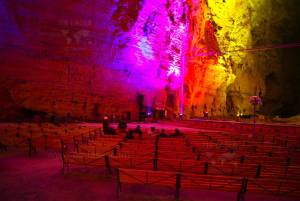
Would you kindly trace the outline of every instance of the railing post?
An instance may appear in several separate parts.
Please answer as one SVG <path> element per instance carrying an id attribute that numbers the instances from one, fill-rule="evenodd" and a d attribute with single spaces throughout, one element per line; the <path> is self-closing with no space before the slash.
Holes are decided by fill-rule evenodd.
<path id="1" fill-rule="evenodd" d="M 256 169 L 256 178 L 259 178 L 261 173 L 261 168 L 262 168 L 261 164 L 259 164 Z"/>
<path id="2" fill-rule="evenodd" d="M 248 180 L 248 178 L 244 177 L 246 178 L 243 178 L 240 191 L 238 192 L 237 197 L 237 201 L 244 201 L 245 197 L 245 194 L 247 190 Z"/>
<path id="3" fill-rule="evenodd" d="M 208 162 L 205 162 L 204 166 L 204 170 L 203 174 L 208 174 Z"/>
<path id="4" fill-rule="evenodd" d="M 107 171 L 108 174 L 112 174 L 112 171 L 110 166 L 109 157 L 108 155 L 105 155 L 105 164 Z"/>
<path id="5" fill-rule="evenodd" d="M 201 153 L 199 151 L 197 154 L 196 160 L 200 161 L 201 157 Z"/>
<path id="6" fill-rule="evenodd" d="M 33 155 L 32 154 L 32 150 L 33 152 L 32 147 L 32 139 L 30 138 L 28 138 L 28 142 L 29 156 Z"/>
<path id="7" fill-rule="evenodd" d="M 288 156 L 286 163 L 287 168 L 289 166 L 291 162 L 291 158 L 289 157 Z"/>
<path id="8" fill-rule="evenodd" d="M 113 155 L 116 156 L 117 154 L 117 148 L 115 148 L 117 147 L 113 148 Z"/>
<path id="9" fill-rule="evenodd" d="M 160 138 L 157 138 L 155 142 L 155 149 L 154 158 L 157 159 L 158 157 L 158 139 Z"/>
<path id="10" fill-rule="evenodd" d="M 77 139 L 74 137 L 76 136 L 73 137 L 74 147 L 77 152 L 78 154 L 79 152 L 79 143 Z"/>
<path id="11" fill-rule="evenodd" d="M 179 199 L 180 194 L 181 180 L 181 175 L 182 174 L 178 173 L 176 175 L 176 188 L 175 197 L 176 201 L 180 200 Z"/>
<path id="12" fill-rule="evenodd" d="M 63 167 L 63 172 L 64 174 L 65 166 L 65 161 L 64 148 L 64 143 L 62 139 L 61 141 L 61 155 Z"/>
<path id="13" fill-rule="evenodd" d="M 243 164 L 245 160 L 245 156 L 243 154 L 240 158 L 240 163 Z"/>
<path id="14" fill-rule="evenodd" d="M 74 148 L 77 152 L 78 154 L 79 152 L 79 142 L 74 135 L 73 137 Z"/>
<path id="15" fill-rule="evenodd" d="M 156 158 L 154 158 L 153 161 L 153 170 L 156 171 L 157 171 L 158 167 L 157 166 L 158 159 Z"/>
<path id="16" fill-rule="evenodd" d="M 247 191 L 248 179 L 247 177 L 244 177 L 242 183 L 242 188 L 243 186 L 242 191 L 242 192 L 244 195 Z"/>
<path id="17" fill-rule="evenodd" d="M 120 171 L 118 167 L 116 171 L 117 185 L 117 190 L 116 188 L 117 192 L 117 198 L 119 198 L 119 194 L 121 191 L 121 186 L 120 175 Z"/>

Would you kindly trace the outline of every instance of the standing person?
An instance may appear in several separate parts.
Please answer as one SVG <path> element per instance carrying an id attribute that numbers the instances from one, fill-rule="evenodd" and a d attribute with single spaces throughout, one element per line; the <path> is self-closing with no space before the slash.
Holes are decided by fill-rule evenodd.
<path id="1" fill-rule="evenodd" d="M 111 127 L 109 125 L 110 121 L 109 123 L 109 118 L 106 114 L 103 119 L 103 130 L 104 134 L 112 135 L 116 135 L 116 131 Z"/>
<path id="2" fill-rule="evenodd" d="M 129 130 L 126 136 L 127 139 L 134 139 L 133 133 L 132 130 Z"/>
<path id="3" fill-rule="evenodd" d="M 133 131 L 133 133 L 138 133 L 138 134 L 142 133 L 140 126 L 141 125 L 137 125 L 137 126 Z"/>
<path id="4" fill-rule="evenodd" d="M 106 133 L 107 129 L 108 131 L 109 125 L 109 117 L 106 115 L 104 115 L 103 121 L 102 125 L 103 123 L 102 127 L 103 125 L 103 132 Z"/>
<path id="5" fill-rule="evenodd" d="M 118 127 L 120 130 L 125 131 L 127 127 L 127 122 L 123 119 L 122 118 L 119 122 Z"/>
<path id="6" fill-rule="evenodd" d="M 139 135 L 139 139 L 143 138 L 142 137 L 142 131 L 140 127 L 140 125 L 136 125 L 138 126 L 133 130 L 133 133 L 137 133 Z"/>
<path id="7" fill-rule="evenodd" d="M 181 136 L 183 134 L 178 130 L 180 129 L 176 128 L 173 135 L 175 137 Z"/>
<path id="8" fill-rule="evenodd" d="M 155 127 L 151 126 L 153 127 L 150 127 L 150 130 L 148 132 L 149 136 L 155 136 Z"/>
<path id="9" fill-rule="evenodd" d="M 168 137 L 166 133 L 165 134 L 165 129 L 161 129 L 161 134 L 160 132 L 159 137 Z"/>

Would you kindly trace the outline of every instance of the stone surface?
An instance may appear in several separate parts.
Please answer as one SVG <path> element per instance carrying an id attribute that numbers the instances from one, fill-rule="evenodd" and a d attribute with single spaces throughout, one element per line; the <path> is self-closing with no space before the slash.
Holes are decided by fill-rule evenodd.
<path id="1" fill-rule="evenodd" d="M 299 49 L 271 49 L 267 51 L 258 51 L 270 46 L 299 42 L 299 0 L 245 0 L 207 0 L 170 1 L 158 0 L 118 0 L 71 1 L 3 0 L 0 4 L 0 104 L 0 120 L 14 120 L 27 117 L 28 110 L 34 114 L 92 120 L 100 120 L 104 114 L 114 115 L 131 113 L 131 117 L 136 119 L 139 111 L 145 111 L 151 107 L 157 109 L 166 108 L 169 116 L 183 111 L 180 102 L 184 102 L 184 111 L 187 116 L 202 116 L 205 104 L 210 116 L 236 115 L 238 113 L 251 114 L 252 109 L 248 99 L 252 95 L 262 95 L 265 104 L 260 108 L 260 112 L 267 115 L 294 115 L 300 112 L 299 99 Z M 143 95 L 143 108 L 138 107 L 138 95 Z"/>

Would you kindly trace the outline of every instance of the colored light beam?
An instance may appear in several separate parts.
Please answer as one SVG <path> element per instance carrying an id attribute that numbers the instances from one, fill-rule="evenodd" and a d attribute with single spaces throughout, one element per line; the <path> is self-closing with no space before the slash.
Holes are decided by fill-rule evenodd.
<path id="1" fill-rule="evenodd" d="M 168 53 L 172 58 L 167 74 L 167 76 L 170 76 L 174 74 L 177 77 L 181 76 L 180 75 L 180 68 L 182 56 L 181 56 L 183 53 L 184 39 L 186 35 L 186 29 L 187 25 L 186 24 L 185 3 L 177 0 L 172 3 L 169 8 L 169 18 L 170 24 L 169 28 L 170 32 L 170 39 L 171 41 L 168 49 Z"/>

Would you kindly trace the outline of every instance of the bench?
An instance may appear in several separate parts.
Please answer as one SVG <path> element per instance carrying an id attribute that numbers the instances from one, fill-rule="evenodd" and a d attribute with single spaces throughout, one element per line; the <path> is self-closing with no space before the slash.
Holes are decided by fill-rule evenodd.
<path id="1" fill-rule="evenodd" d="M 175 187 L 175 196 L 176 200 L 179 200 L 180 189 L 195 189 L 214 190 L 218 190 L 234 192 L 238 192 L 238 194 L 244 194 L 246 191 L 246 179 L 241 177 L 235 177 L 212 175 L 204 175 L 188 173 L 183 173 L 162 171 L 140 170 L 135 169 L 131 169 L 119 168 L 117 171 L 117 196 L 122 189 L 122 184 L 126 183 L 128 184 L 132 184 L 151 185 L 169 187 Z M 238 196 L 238 200 L 240 200 L 241 196 Z"/>

